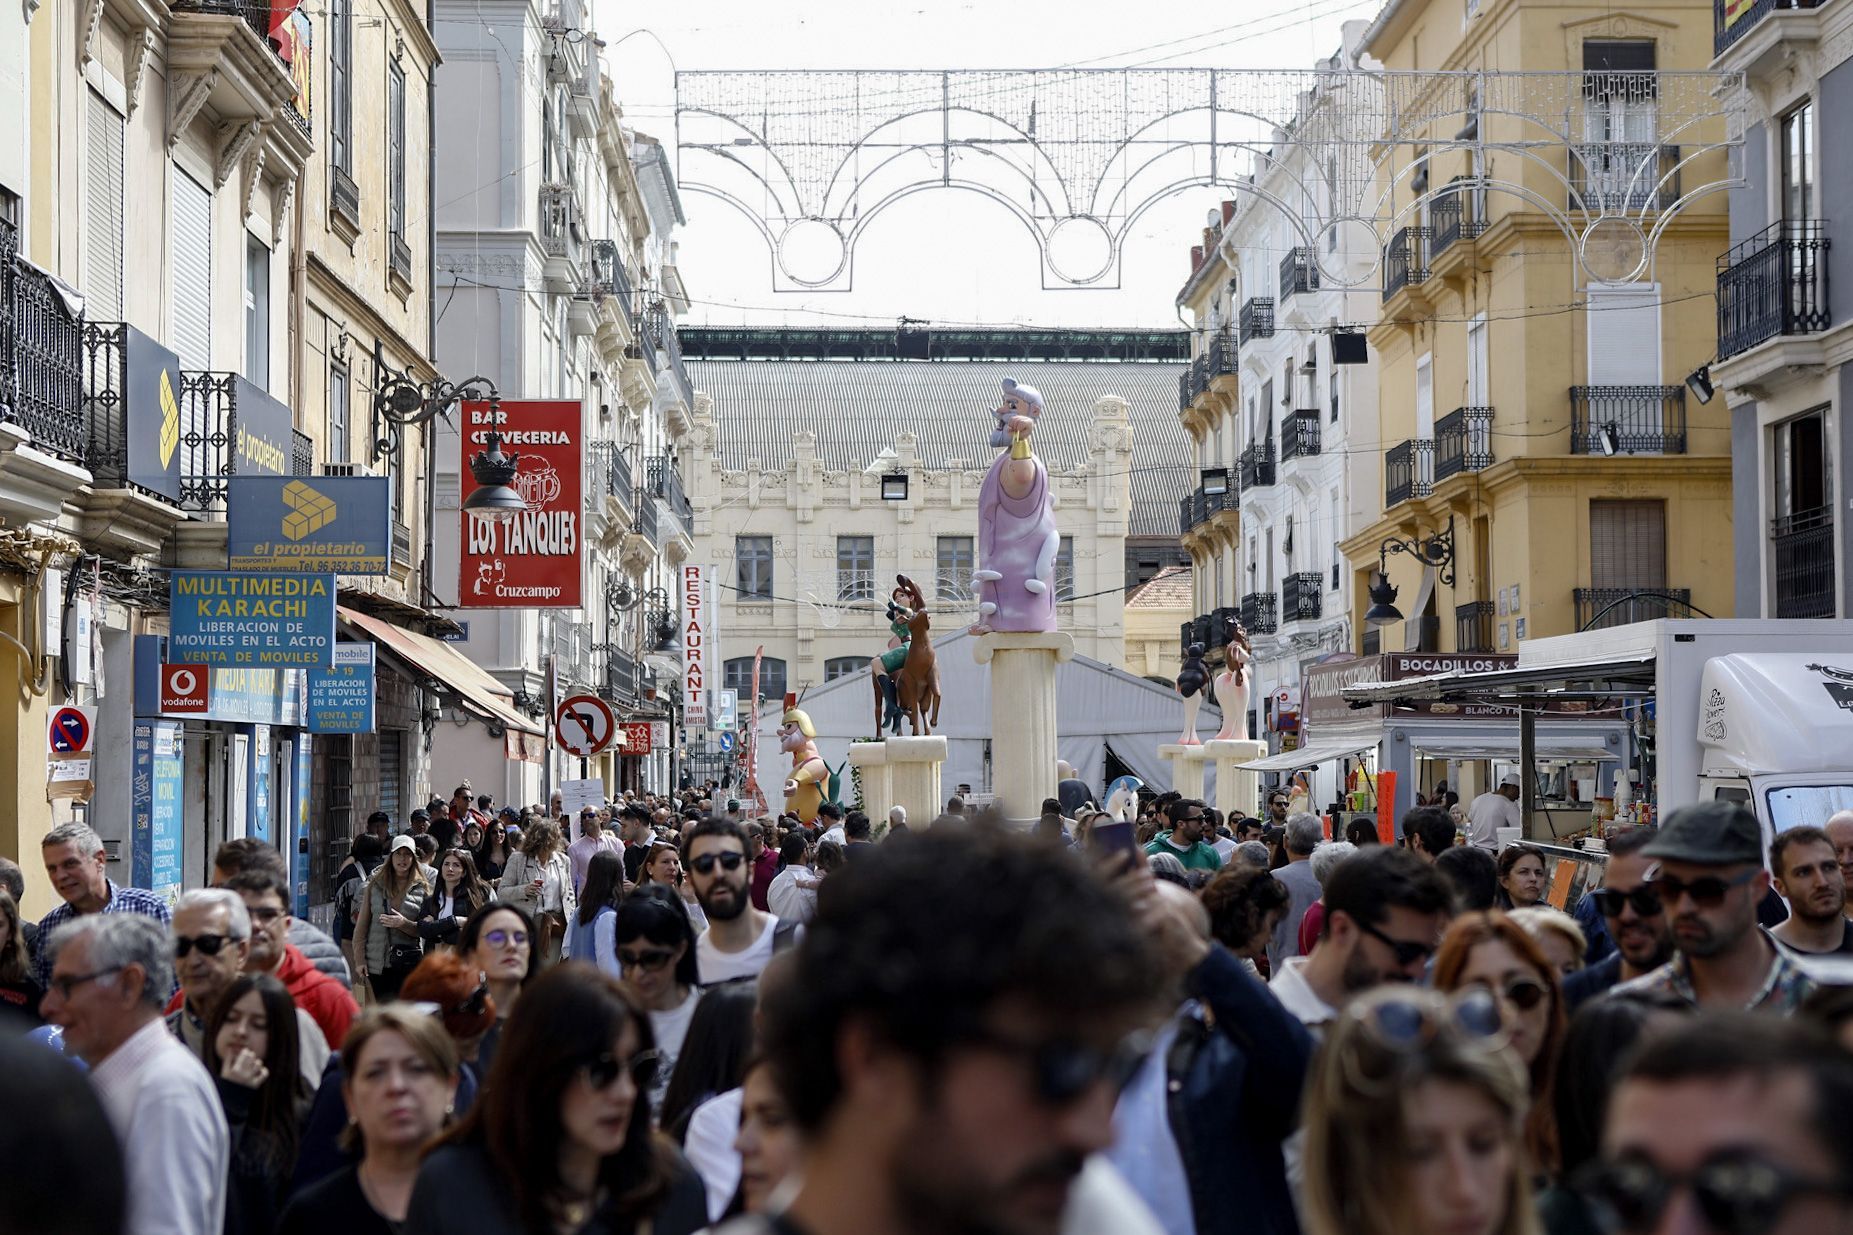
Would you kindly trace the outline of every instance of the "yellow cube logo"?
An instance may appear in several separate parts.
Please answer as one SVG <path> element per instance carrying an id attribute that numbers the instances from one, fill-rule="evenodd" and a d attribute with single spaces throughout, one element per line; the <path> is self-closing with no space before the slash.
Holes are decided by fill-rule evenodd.
<path id="1" fill-rule="evenodd" d="M 169 371 L 164 368 L 160 376 L 159 400 L 162 414 L 159 437 L 159 449 L 161 464 L 164 469 L 170 466 L 180 438 L 180 414 Z"/>
<path id="2" fill-rule="evenodd" d="M 282 519 L 282 535 L 294 543 L 324 527 L 336 518 L 336 504 L 298 479 L 285 486 L 282 492 L 283 501 L 292 511 Z"/>

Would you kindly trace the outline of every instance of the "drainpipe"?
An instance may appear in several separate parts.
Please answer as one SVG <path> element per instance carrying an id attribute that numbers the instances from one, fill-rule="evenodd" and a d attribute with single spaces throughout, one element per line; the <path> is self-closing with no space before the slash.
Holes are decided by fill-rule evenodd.
<path id="1" fill-rule="evenodd" d="M 428 324 L 427 359 L 435 370 L 435 346 L 438 306 L 435 290 L 436 210 L 436 71 L 439 63 L 435 60 L 427 71 L 427 274 Z M 427 599 L 438 599 L 432 584 L 432 551 L 435 514 L 435 467 L 436 457 L 434 424 L 428 423 L 422 427 L 424 463 L 424 539 L 421 570 L 421 589 Z M 427 0 L 426 9 L 427 33 L 435 39 L 435 0 Z"/>

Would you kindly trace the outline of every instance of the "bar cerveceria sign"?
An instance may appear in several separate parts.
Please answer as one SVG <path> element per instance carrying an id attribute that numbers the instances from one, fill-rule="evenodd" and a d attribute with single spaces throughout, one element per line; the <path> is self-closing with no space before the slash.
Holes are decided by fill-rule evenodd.
<path id="1" fill-rule="evenodd" d="M 582 554 L 582 404 L 577 401 L 503 401 L 495 410 L 483 401 L 463 402 L 461 498 L 466 500 L 478 486 L 470 469 L 471 459 L 487 449 L 490 430 L 500 433 L 503 453 L 520 458 L 513 485 L 529 508 L 508 519 L 489 521 L 464 515 L 459 604 L 463 608 L 575 608 L 581 604 Z"/>

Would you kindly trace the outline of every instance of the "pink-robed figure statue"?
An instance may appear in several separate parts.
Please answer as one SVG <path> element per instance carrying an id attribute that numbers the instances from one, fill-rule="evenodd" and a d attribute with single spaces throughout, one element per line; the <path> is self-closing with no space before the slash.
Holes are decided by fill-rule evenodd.
<path id="1" fill-rule="evenodd" d="M 1030 437 L 1044 406 L 1039 391 L 1005 377 L 1002 405 L 993 412 L 997 423 L 991 438 L 992 447 L 1008 448 L 992 465 L 982 484 L 979 499 L 978 567 L 972 575 L 978 589 L 979 611 L 970 633 L 1053 631 L 1056 627 L 1055 564 L 1060 538 L 1053 514 L 1046 468 L 1030 449 Z"/>
<path id="2" fill-rule="evenodd" d="M 1239 620 L 1229 617 L 1225 634 L 1225 668 L 1213 678 L 1217 704 L 1222 713 L 1223 723 L 1214 740 L 1249 740 L 1248 721 L 1250 686 L 1249 664 L 1253 656 L 1247 633 Z"/>

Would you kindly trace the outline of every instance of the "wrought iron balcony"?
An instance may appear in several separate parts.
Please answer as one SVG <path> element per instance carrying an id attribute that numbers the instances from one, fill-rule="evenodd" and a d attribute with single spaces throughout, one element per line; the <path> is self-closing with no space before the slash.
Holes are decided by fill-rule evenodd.
<path id="1" fill-rule="evenodd" d="M 1573 591 L 1578 631 L 1609 628 L 1676 615 L 1690 609 L 1690 590 L 1663 588 L 1578 588 Z"/>
<path id="2" fill-rule="evenodd" d="M 1238 372 L 1238 342 L 1234 330 L 1226 326 L 1211 335 L 1207 351 L 1209 375 L 1212 380 L 1216 377 L 1233 375 Z"/>
<path id="3" fill-rule="evenodd" d="M 1321 417 L 1318 409 L 1297 409 L 1282 419 L 1281 427 L 1280 459 L 1282 463 L 1293 459 L 1315 457 L 1321 453 Z"/>
<path id="4" fill-rule="evenodd" d="M 636 511 L 635 488 L 632 462 L 627 452 L 620 448 L 615 448 L 609 452 L 607 478 L 609 490 L 624 510 L 634 515 Z"/>
<path id="5" fill-rule="evenodd" d="M 1304 245 L 1289 250 L 1280 263 L 1279 272 L 1279 301 L 1283 304 L 1296 293 L 1316 291 L 1320 286 L 1318 266 L 1314 250 Z"/>
<path id="6" fill-rule="evenodd" d="M 1405 287 L 1423 282 L 1429 277 L 1428 257 L 1431 228 L 1424 226 L 1407 226 L 1395 233 L 1383 252 L 1384 287 L 1383 298 L 1386 302 Z"/>
<path id="7" fill-rule="evenodd" d="M 1462 472 L 1478 472 L 1494 462 L 1491 446 L 1491 429 L 1493 409 L 1489 407 L 1462 407 L 1436 421 L 1435 436 L 1434 478 L 1437 482 Z"/>
<path id="8" fill-rule="evenodd" d="M 1283 579 L 1281 620 L 1286 623 L 1305 620 L 1317 620 L 1321 615 L 1324 578 L 1323 572 L 1290 573 Z"/>
<path id="9" fill-rule="evenodd" d="M 1252 444 L 1243 451 L 1240 457 L 1240 483 L 1243 490 L 1272 486 L 1276 481 L 1275 450 L 1272 440 Z"/>
<path id="10" fill-rule="evenodd" d="M 1272 592 L 1260 593 L 1251 593 L 1243 597 L 1240 606 L 1242 623 L 1251 634 L 1272 634 L 1278 629 L 1277 610 L 1278 597 Z"/>
<path id="11" fill-rule="evenodd" d="M 589 297 L 613 297 L 626 322 L 634 331 L 636 307 L 633 302 L 633 288 L 616 241 L 608 239 L 592 241 L 586 273 L 579 294 Z"/>
<path id="12" fill-rule="evenodd" d="M 1495 609 L 1494 601 L 1470 601 L 1455 607 L 1456 628 L 1456 652 L 1489 652 L 1494 650 L 1494 631 Z"/>
<path id="13" fill-rule="evenodd" d="M 127 436 L 126 420 L 127 362 L 127 325 L 119 322 L 86 322 L 82 331 L 83 361 L 82 385 L 87 438 L 87 461 L 97 489 L 126 488 Z M 0 362 L 6 354 L 0 351 Z"/>
<path id="14" fill-rule="evenodd" d="M 1433 242 L 1430 256 L 1438 256 L 1460 239 L 1476 239 L 1486 229 L 1486 205 L 1484 185 L 1475 177 L 1456 177 L 1448 186 L 1449 192 L 1437 197 L 1429 206 Z"/>
<path id="15" fill-rule="evenodd" d="M 247 0 L 172 0 L 170 7 L 174 15 L 191 14 L 238 17 L 247 25 L 261 43 L 275 51 L 275 45 L 270 42 L 268 26 L 272 11 L 269 5 L 251 3 Z"/>
<path id="16" fill-rule="evenodd" d="M 636 531 L 655 549 L 661 549 L 661 542 L 656 503 L 652 501 L 644 501 L 638 505 L 636 513 Z"/>
<path id="17" fill-rule="evenodd" d="M 84 414 L 84 348 L 82 319 L 46 274 L 17 257 L 17 234 L 12 224 L 0 221 L 0 356 L 0 419 L 19 425 L 31 434 L 33 447 L 82 463 L 88 455 L 88 438 Z"/>
<path id="18" fill-rule="evenodd" d="M 1721 358 L 1734 356 L 1774 337 L 1824 331 L 1831 323 L 1828 290 L 1828 253 L 1831 244 L 1820 221 L 1806 222 L 1779 222 L 1739 244 L 1719 259 L 1717 286 L 1718 324 L 1718 353 Z"/>
<path id="19" fill-rule="evenodd" d="M 1216 616 L 1209 614 L 1200 614 L 1193 619 L 1180 625 L 1180 656 L 1188 656 L 1191 643 L 1201 644 L 1206 653 L 1212 650 L 1216 631 L 1218 627 Z M 1216 610 L 1217 615 L 1225 610 Z"/>
<path id="20" fill-rule="evenodd" d="M 686 369 L 674 321 L 666 312 L 659 311 L 654 314 L 649 332 L 662 356 L 667 362 L 681 405 L 687 409 L 692 409 L 694 401 L 693 386 Z M 660 362 L 654 366 L 660 375 Z"/>
<path id="21" fill-rule="evenodd" d="M 1836 616 L 1836 573 L 1834 549 L 1834 520 L 1832 507 L 1822 507 L 1772 519 L 1770 529 L 1770 544 L 1774 567 L 1774 616 L 1780 618 L 1831 618 Z"/>
<path id="22" fill-rule="evenodd" d="M 1747 34 L 1771 13 L 1777 11 L 1810 9 L 1818 6 L 1822 0 L 1756 0 L 1746 8 L 1740 8 L 1741 0 L 1714 0 L 1714 55 L 1721 55 L 1725 50 Z M 1735 17 L 1730 16 L 1732 9 L 1741 9 Z"/>
<path id="23" fill-rule="evenodd" d="M 1680 146 L 1650 142 L 1611 141 L 1575 143 L 1569 149 L 1570 208 L 1592 213 L 1639 211 L 1653 204 L 1665 210 L 1680 198 Z"/>
<path id="24" fill-rule="evenodd" d="M 1569 389 L 1572 404 L 1571 449 L 1572 454 L 1683 454 L 1687 448 L 1685 386 L 1580 386 Z"/>
<path id="25" fill-rule="evenodd" d="M 1238 322 L 1239 343 L 1246 343 L 1252 339 L 1272 338 L 1275 329 L 1274 316 L 1275 301 L 1271 298 L 1255 297 L 1246 301 L 1240 311 Z"/>
<path id="26" fill-rule="evenodd" d="M 662 455 L 650 457 L 647 462 L 647 475 L 651 493 L 662 501 L 692 535 L 692 508 L 683 488 L 681 477 L 676 469 L 676 461 L 673 456 Z"/>
<path id="27" fill-rule="evenodd" d="M 311 476 L 314 472 L 314 441 L 308 435 L 299 430 L 292 429 L 292 476 Z"/>
<path id="28" fill-rule="evenodd" d="M 1417 497 L 1424 497 L 1432 493 L 1434 476 L 1434 442 L 1428 439 L 1410 439 L 1390 448 L 1385 455 L 1385 503 L 1386 509 Z"/>
<path id="29" fill-rule="evenodd" d="M 608 701 L 623 704 L 633 704 L 638 700 L 639 684 L 639 665 L 635 657 L 616 645 L 607 645 L 605 652 L 605 672 L 604 689 L 601 693 Z"/>
<path id="30" fill-rule="evenodd" d="M 1186 406 L 1191 406 L 1208 387 L 1210 377 L 1209 360 L 1207 351 L 1193 359 L 1186 373 Z"/>
<path id="31" fill-rule="evenodd" d="M 1180 534 L 1188 533 L 1194 528 L 1208 521 L 1213 514 L 1225 509 L 1233 509 L 1235 505 L 1234 495 L 1227 492 L 1207 492 L 1200 486 L 1194 493 L 1180 498 Z"/>
<path id="32" fill-rule="evenodd" d="M 541 246 L 546 258 L 544 274 L 550 290 L 558 294 L 568 294 L 578 289 L 587 239 L 585 217 L 575 189 L 569 184 L 550 183 L 541 185 L 539 192 L 539 214 Z"/>
<path id="33" fill-rule="evenodd" d="M 1178 379 L 1179 395 L 1179 412 L 1189 411 L 1194 401 L 1191 389 L 1191 375 L 1188 369 L 1180 374 Z"/>

